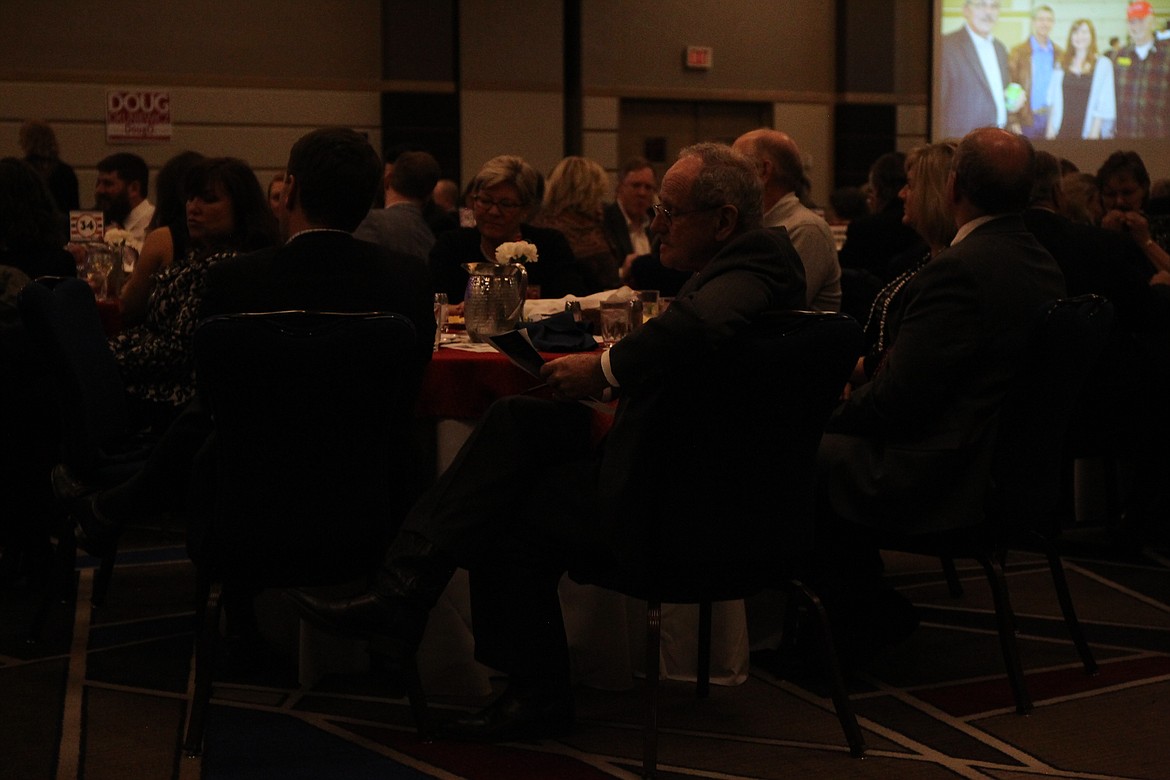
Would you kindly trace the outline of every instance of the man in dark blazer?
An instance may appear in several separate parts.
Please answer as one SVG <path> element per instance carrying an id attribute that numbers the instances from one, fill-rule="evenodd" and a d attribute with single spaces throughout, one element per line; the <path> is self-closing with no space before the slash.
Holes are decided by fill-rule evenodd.
<path id="1" fill-rule="evenodd" d="M 404 381 L 416 381 L 432 355 L 435 324 L 429 280 L 425 267 L 416 258 L 355 239 L 350 234 L 366 214 L 381 179 L 381 162 L 364 137 L 349 129 L 333 128 L 314 131 L 301 138 L 291 150 L 278 216 L 286 242 L 283 246 L 225 260 L 209 277 L 200 315 L 296 309 L 331 311 L 389 311 L 404 314 L 415 325 L 417 346 L 413 365 L 403 368 Z M 115 542 L 120 529 L 129 520 L 177 508 L 186 496 L 196 454 L 203 447 L 213 426 L 197 397 L 167 430 L 141 471 L 123 484 L 87 497 L 78 513 L 83 547 L 99 554 Z M 79 492 L 84 488 L 64 484 L 66 475 L 58 475 L 62 493 Z M 192 527 L 193 548 L 198 548 L 203 529 Z"/>
<path id="2" fill-rule="evenodd" d="M 908 283 L 890 320 L 891 348 L 869 382 L 856 389 L 828 422 L 818 456 L 824 497 L 822 561 L 827 562 L 817 584 L 824 586 L 827 607 L 838 612 L 837 623 L 848 635 L 858 620 L 872 621 L 874 614 L 897 603 L 895 591 L 882 584 L 880 561 L 866 528 L 904 535 L 967 527 L 982 521 L 1000 407 L 1020 368 L 1043 305 L 1065 294 L 1064 278 L 1054 259 L 1027 230 L 1020 215 L 1028 203 L 1035 155 L 1028 140 L 996 128 L 981 128 L 962 139 L 953 162 L 947 189 L 959 230 L 953 242 Z M 884 641 L 885 637 L 851 637 L 853 642 Z"/>
<path id="3" fill-rule="evenodd" d="M 1008 83 L 1009 67 L 1007 48 L 991 34 L 999 16 L 999 0 L 967 0 L 963 7 L 964 24 L 960 29 L 943 36 L 941 46 L 940 100 L 939 107 L 941 138 L 960 137 L 974 128 L 992 126 L 1003 127 L 1007 120 L 1008 107 L 1005 102 L 1004 91 Z M 986 62 L 980 57 L 980 49 L 985 51 Z"/>
<path id="4" fill-rule="evenodd" d="M 683 447 L 694 432 L 686 423 L 703 404 L 687 376 L 703 376 L 721 353 L 747 336 L 753 323 L 767 312 L 804 306 L 803 265 L 783 230 L 761 229 L 761 187 L 754 164 L 721 144 L 701 144 L 685 149 L 663 180 L 661 205 L 653 222 L 665 266 L 694 274 L 670 308 L 603 353 L 583 353 L 548 362 L 541 371 L 557 401 L 518 396 L 494 403 L 440 481 L 417 503 L 388 552 L 373 591 L 352 600 L 328 602 L 298 591 L 292 595 L 309 618 L 339 633 L 389 636 L 413 650 L 421 636 L 429 612 L 457 565 L 469 568 L 477 658 L 509 675 L 508 691 L 482 712 L 455 722 L 450 733 L 459 738 L 505 740 L 563 734 L 573 722 L 568 653 L 556 585 L 568 567 L 600 560 L 637 559 L 651 541 L 646 501 L 694 494 L 695 483 L 719 485 L 718 497 L 735 498 L 738 476 Z M 590 445 L 590 409 L 567 401 L 620 392 L 621 398 L 610 432 L 599 452 Z M 721 410 L 702 408 L 705 425 L 718 429 Z"/>

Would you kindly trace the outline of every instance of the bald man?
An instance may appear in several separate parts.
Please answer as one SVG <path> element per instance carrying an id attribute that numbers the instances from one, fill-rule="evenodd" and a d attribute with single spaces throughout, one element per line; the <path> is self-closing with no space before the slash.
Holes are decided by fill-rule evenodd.
<path id="1" fill-rule="evenodd" d="M 836 312 L 841 307 L 841 272 L 834 239 L 830 228 L 825 220 L 800 203 L 797 193 L 805 179 L 800 152 L 794 141 L 785 133 L 762 127 L 744 134 L 734 141 L 733 148 L 746 156 L 756 164 L 763 186 L 764 226 L 785 228 L 805 268 L 806 284 L 806 303 L 809 309 Z"/>

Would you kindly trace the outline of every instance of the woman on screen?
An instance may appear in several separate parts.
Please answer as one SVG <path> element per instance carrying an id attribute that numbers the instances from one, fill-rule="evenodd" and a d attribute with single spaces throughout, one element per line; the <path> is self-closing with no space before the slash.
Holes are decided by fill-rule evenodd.
<path id="1" fill-rule="evenodd" d="M 1061 56 L 1058 69 L 1054 70 L 1049 87 L 1050 116 L 1046 133 L 1047 138 L 1075 139 L 1079 138 L 1090 139 L 1112 138 L 1116 116 L 1116 107 L 1112 61 L 1098 53 L 1095 28 L 1089 19 L 1078 19 L 1071 25 L 1067 46 Z"/>

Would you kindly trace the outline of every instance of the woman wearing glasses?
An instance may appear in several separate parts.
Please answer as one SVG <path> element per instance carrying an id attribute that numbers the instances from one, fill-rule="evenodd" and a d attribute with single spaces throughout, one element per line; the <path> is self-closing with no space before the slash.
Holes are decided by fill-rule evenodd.
<path id="1" fill-rule="evenodd" d="M 583 268 L 578 264 L 564 235 L 557 230 L 532 226 L 526 221 L 540 205 L 543 187 L 539 174 L 520 157 L 504 155 L 489 160 L 474 178 L 470 187 L 476 226 L 460 228 L 440 234 L 430 254 L 429 263 L 435 292 L 446 292 L 450 304 L 462 304 L 468 277 L 461 264 L 482 261 L 495 262 L 495 249 L 504 242 L 525 241 L 537 246 L 538 262 L 526 264 L 529 286 L 539 286 L 540 297 L 557 298 L 570 294 L 579 295 L 588 294 Z"/>

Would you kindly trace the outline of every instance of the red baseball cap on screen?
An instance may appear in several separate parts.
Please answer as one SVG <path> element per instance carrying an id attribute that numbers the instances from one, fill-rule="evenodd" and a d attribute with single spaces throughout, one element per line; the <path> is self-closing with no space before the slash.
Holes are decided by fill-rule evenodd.
<path id="1" fill-rule="evenodd" d="M 1152 5 L 1144 0 L 1134 2 L 1130 2 L 1127 9 L 1127 20 L 1138 19 L 1142 19 L 1150 16 L 1153 12 Z"/>

